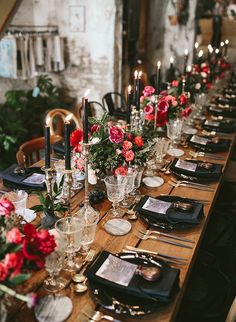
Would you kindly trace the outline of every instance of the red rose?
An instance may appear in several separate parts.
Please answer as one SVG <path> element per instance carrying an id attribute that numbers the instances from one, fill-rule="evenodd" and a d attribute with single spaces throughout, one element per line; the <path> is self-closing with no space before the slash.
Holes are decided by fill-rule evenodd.
<path id="1" fill-rule="evenodd" d="M 20 273 L 20 270 L 23 264 L 23 256 L 21 252 L 16 252 L 18 253 L 10 253 L 6 254 L 4 261 L 4 262 L 8 269 L 14 269 L 14 272 L 10 275 L 12 276 L 16 275 Z"/>
<path id="2" fill-rule="evenodd" d="M 119 144 L 123 142 L 124 138 L 124 133 L 122 129 L 116 126 L 113 126 L 109 128 L 109 140 L 113 143 Z"/>
<path id="3" fill-rule="evenodd" d="M 146 97 L 151 95 L 155 92 L 155 88 L 151 86 L 145 86 L 144 90 L 143 91 L 143 95 Z"/>
<path id="4" fill-rule="evenodd" d="M 158 111 L 165 112 L 167 112 L 169 105 L 167 101 L 163 98 L 162 100 L 161 98 L 158 104 Z"/>
<path id="5" fill-rule="evenodd" d="M 134 156 L 135 156 L 133 151 L 131 150 L 127 150 L 129 151 L 124 151 L 123 154 L 125 158 L 125 159 L 127 162 L 131 162 L 134 158 Z"/>
<path id="6" fill-rule="evenodd" d="M 134 138 L 134 142 L 138 147 L 142 147 L 144 144 L 143 140 L 141 136 L 137 136 Z"/>
<path id="7" fill-rule="evenodd" d="M 93 126 L 92 124 L 91 131 L 92 133 L 97 132 L 100 128 L 101 126 L 98 124 L 94 124 Z"/>
<path id="8" fill-rule="evenodd" d="M 173 80 L 171 84 L 173 87 L 178 87 L 179 82 L 177 80 Z"/>
<path id="9" fill-rule="evenodd" d="M 73 148 L 73 152 L 76 153 L 81 153 L 82 151 L 82 145 L 80 144 L 78 144 Z"/>
<path id="10" fill-rule="evenodd" d="M 114 173 L 115 175 L 119 175 L 126 176 L 127 174 L 127 168 L 122 166 L 120 166 L 116 169 L 115 169 Z"/>
<path id="11" fill-rule="evenodd" d="M 183 94 L 181 94 L 179 98 L 181 104 L 184 105 L 187 103 L 187 99 L 185 95 Z"/>
<path id="12" fill-rule="evenodd" d="M 11 212 L 15 210 L 15 206 L 14 205 L 11 201 L 6 198 L 1 198 L 0 201 L 0 215 L 9 216 L 10 216 Z"/>
<path id="13" fill-rule="evenodd" d="M 56 246 L 55 240 L 53 235 L 50 235 L 48 231 L 44 229 L 40 229 L 42 230 L 37 231 L 37 237 L 39 240 L 39 244 L 38 249 L 44 254 L 49 254 L 54 251 L 54 250 Z"/>
<path id="14" fill-rule="evenodd" d="M 154 110 L 153 106 L 150 104 L 144 107 L 144 113 L 148 115 L 152 114 Z"/>
<path id="15" fill-rule="evenodd" d="M 182 113 L 182 116 L 185 117 L 187 117 L 191 114 L 192 110 L 190 106 L 187 107 L 187 109 L 186 107 Z"/>
<path id="16" fill-rule="evenodd" d="M 158 112 L 157 117 L 157 127 L 161 126 L 159 127 L 161 127 L 165 125 L 166 125 L 167 121 L 167 112 L 163 111 L 159 111 L 161 112 Z"/>
<path id="17" fill-rule="evenodd" d="M 6 278 L 8 274 L 8 270 L 5 264 L 6 263 L 0 262 L 0 281 L 4 281 Z"/>
<path id="18" fill-rule="evenodd" d="M 6 240 L 8 243 L 12 243 L 19 244 L 22 242 L 22 236 L 18 228 L 16 227 L 13 228 L 9 231 L 6 233 Z"/>
<path id="19" fill-rule="evenodd" d="M 145 120 L 149 120 L 150 121 L 154 120 L 154 118 L 155 118 L 153 114 L 148 115 L 150 114 L 146 114 L 145 116 Z"/>
<path id="20" fill-rule="evenodd" d="M 206 85 L 208 90 L 212 88 L 213 86 L 213 84 L 211 83 L 207 83 L 207 85 Z"/>
<path id="21" fill-rule="evenodd" d="M 133 139 L 133 134 L 129 133 L 126 133 L 126 138 L 127 140 L 132 141 Z"/>
<path id="22" fill-rule="evenodd" d="M 83 131 L 81 129 L 77 129 L 71 133 L 70 138 L 70 144 L 72 147 L 76 147 L 83 139 Z"/>
<path id="23" fill-rule="evenodd" d="M 122 148 L 124 149 L 122 150 L 126 150 L 124 151 L 132 149 L 132 143 L 129 141 L 124 141 L 123 144 Z"/>

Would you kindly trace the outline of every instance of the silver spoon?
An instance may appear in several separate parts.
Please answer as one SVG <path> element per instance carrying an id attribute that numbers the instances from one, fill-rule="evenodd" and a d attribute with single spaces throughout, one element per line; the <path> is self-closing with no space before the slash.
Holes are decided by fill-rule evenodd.
<path id="1" fill-rule="evenodd" d="M 88 288 L 86 284 L 87 280 L 87 279 L 86 277 L 82 283 L 80 283 L 73 285 L 73 288 L 75 292 L 80 293 L 86 292 Z"/>
<path id="2" fill-rule="evenodd" d="M 86 278 L 86 275 L 85 277 L 84 273 L 87 267 L 86 262 L 87 264 L 92 261 L 96 252 L 96 251 L 91 249 L 88 253 L 82 264 L 82 266 L 83 268 L 81 272 L 76 274 L 72 277 L 72 280 L 77 283 L 79 283 L 83 282 Z"/>

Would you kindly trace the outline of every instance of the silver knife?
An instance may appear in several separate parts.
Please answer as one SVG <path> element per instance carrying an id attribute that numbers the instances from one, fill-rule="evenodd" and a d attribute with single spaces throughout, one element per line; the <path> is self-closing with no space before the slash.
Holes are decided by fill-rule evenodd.
<path id="1" fill-rule="evenodd" d="M 126 244 L 125 248 L 132 251 L 149 254 L 157 256 L 162 256 L 160 257 L 166 258 L 182 261 L 187 261 L 188 259 L 180 257 L 175 256 L 167 255 L 157 252 L 139 248 L 127 245 Z"/>
<path id="2" fill-rule="evenodd" d="M 214 192 L 216 190 L 214 189 L 209 187 L 199 186 L 195 185 L 191 183 L 192 184 L 179 184 L 179 186 L 183 186 L 188 187 L 199 190 Z"/>
<path id="3" fill-rule="evenodd" d="M 203 156 L 214 159 L 219 160 L 224 160 L 225 158 L 221 156 L 216 155 L 203 152 L 200 152 L 199 155 L 200 157 L 202 155 Z"/>
<path id="4" fill-rule="evenodd" d="M 162 232 L 156 231 L 157 230 L 152 230 L 152 233 L 159 235 L 168 237 L 174 239 L 182 241 L 191 243 L 195 243 L 195 241 L 182 237 L 177 236 Z"/>

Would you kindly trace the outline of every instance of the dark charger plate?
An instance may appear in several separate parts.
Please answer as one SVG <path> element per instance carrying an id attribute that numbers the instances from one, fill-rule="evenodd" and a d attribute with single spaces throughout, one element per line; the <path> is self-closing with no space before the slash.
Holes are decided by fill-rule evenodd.
<path id="1" fill-rule="evenodd" d="M 170 302 L 168 301 L 165 302 L 152 297 L 148 298 L 139 297 L 134 295 L 123 292 L 90 279 L 89 284 L 90 289 L 96 301 L 105 309 L 113 313 L 121 315 L 135 318 L 149 314 L 153 313 L 159 309 L 162 306 Z M 132 253 L 119 253 L 117 256 L 128 261 L 139 265 L 154 266 L 159 267 L 159 263 L 164 266 L 169 267 L 169 265 L 163 261 L 147 254 L 136 254 Z M 176 292 L 178 288 L 176 285 Z"/>

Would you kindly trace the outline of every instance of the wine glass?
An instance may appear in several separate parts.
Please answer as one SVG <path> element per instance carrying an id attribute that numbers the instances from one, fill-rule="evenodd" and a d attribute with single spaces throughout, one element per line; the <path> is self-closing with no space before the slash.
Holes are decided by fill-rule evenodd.
<path id="1" fill-rule="evenodd" d="M 135 177 L 134 183 L 134 187 L 132 191 L 130 193 L 131 196 L 139 196 L 141 194 L 139 190 L 138 190 L 141 184 L 141 181 L 144 170 L 143 167 L 139 166 L 137 167 L 135 167 L 137 171 L 137 173 Z"/>
<path id="2" fill-rule="evenodd" d="M 169 120 L 167 124 L 167 136 L 171 141 L 171 148 L 166 152 L 170 155 L 176 157 L 182 156 L 184 153 L 184 151 L 175 147 L 181 142 L 181 134 L 184 122 L 184 119 L 177 118 L 173 120 Z"/>
<path id="3" fill-rule="evenodd" d="M 60 219 L 56 222 L 55 227 L 58 232 L 61 236 L 65 244 L 65 252 L 67 256 L 67 260 L 66 258 L 65 263 L 64 269 L 69 271 L 72 272 L 77 270 L 78 268 L 75 261 L 74 260 L 74 253 L 80 250 L 82 237 L 83 226 L 81 222 L 78 218 L 74 217 L 66 217 Z"/>
<path id="4" fill-rule="evenodd" d="M 48 270 L 49 276 L 45 281 L 44 280 L 43 286 L 47 291 L 52 292 L 56 292 L 64 288 L 67 284 L 67 280 L 63 278 L 58 276 L 63 266 L 65 258 L 65 248 L 61 248 L 56 250 L 47 256 L 45 260 L 45 268 L 47 272 Z"/>
<path id="5" fill-rule="evenodd" d="M 116 217 L 120 215 L 120 214 L 117 209 L 118 205 L 119 202 L 123 200 L 125 192 L 126 180 L 126 176 L 116 176 L 118 177 L 112 176 L 108 176 L 104 179 L 105 185 L 106 183 L 107 194 L 108 198 L 112 203 L 113 208 L 110 211 L 113 217 Z"/>
<path id="6" fill-rule="evenodd" d="M 125 192 L 123 201 L 121 202 L 121 206 L 122 208 L 126 208 L 130 206 L 130 204 L 128 200 L 128 196 L 131 191 L 132 191 L 134 187 L 134 183 L 136 175 L 137 175 L 137 170 L 134 168 L 129 167 L 126 176 Z M 118 180 L 122 180 L 123 175 L 117 175 Z"/>

